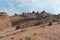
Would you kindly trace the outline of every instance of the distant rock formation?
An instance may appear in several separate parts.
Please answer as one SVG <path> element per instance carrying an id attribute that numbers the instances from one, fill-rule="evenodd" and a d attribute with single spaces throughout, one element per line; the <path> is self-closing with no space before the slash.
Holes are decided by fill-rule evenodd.
<path id="1" fill-rule="evenodd" d="M 7 12 L 0 12 L 0 16 L 8 16 Z"/>
<path id="2" fill-rule="evenodd" d="M 16 12 L 15 15 L 11 16 L 10 16 L 5 12 L 0 12 L 0 30 L 11 27 L 15 26 L 19 24 L 24 24 L 24 26 L 28 26 L 23 23 L 26 22 L 26 24 L 30 25 L 30 23 L 28 24 L 29 21 L 34 21 L 34 20 L 40 22 L 38 23 L 42 22 L 41 23 L 54 22 L 60 22 L 60 14 L 56 15 L 51 14 L 45 11 L 40 12 L 36 11 L 38 12 L 33 11 L 31 12 L 24 12 L 20 15 L 19 16 Z M 34 22 L 34 23 L 35 23 L 36 22 Z"/>
<path id="3" fill-rule="evenodd" d="M 12 23 L 10 17 L 11 16 L 7 16 L 9 15 L 5 12 L 0 12 L 0 30 L 2 30 L 9 27 L 12 27 Z"/>

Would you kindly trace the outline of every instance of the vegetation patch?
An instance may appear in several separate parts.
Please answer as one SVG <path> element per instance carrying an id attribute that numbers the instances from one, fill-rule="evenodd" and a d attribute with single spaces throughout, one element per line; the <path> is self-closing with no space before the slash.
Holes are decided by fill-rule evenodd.
<path id="1" fill-rule="evenodd" d="M 1 38 L 3 38 L 3 36 L 0 37 Z"/>
<path id="2" fill-rule="evenodd" d="M 49 22 L 48 26 L 51 26 L 52 24 L 52 22 Z"/>
<path id="3" fill-rule="evenodd" d="M 20 31 L 23 32 L 27 30 L 25 30 Z"/>
<path id="4" fill-rule="evenodd" d="M 10 38 L 13 39 L 15 38 Z"/>
<path id="5" fill-rule="evenodd" d="M 26 37 L 25 40 L 31 40 L 31 37 Z"/>
<path id="6" fill-rule="evenodd" d="M 34 33 L 33 33 L 34 36 L 38 34 Z"/>
<path id="7" fill-rule="evenodd" d="M 20 26 L 16 26 L 16 30 L 20 29 Z"/>

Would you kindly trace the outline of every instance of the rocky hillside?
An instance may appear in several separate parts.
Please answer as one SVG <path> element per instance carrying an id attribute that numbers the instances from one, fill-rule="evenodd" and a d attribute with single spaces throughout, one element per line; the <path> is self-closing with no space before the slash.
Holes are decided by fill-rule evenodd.
<path id="1" fill-rule="evenodd" d="M 25 24 L 24 22 L 29 23 L 28 25 L 31 24 L 30 27 L 31 25 L 35 25 L 36 23 L 43 24 L 44 23 L 52 22 L 53 23 L 53 22 L 59 22 L 60 21 L 60 15 L 55 15 L 44 11 L 41 12 L 35 12 L 34 10 L 33 12 L 27 12 L 26 14 L 24 11 L 21 15 L 15 14 L 14 16 L 11 17 L 13 21 L 12 21 L 13 26 L 15 26 L 19 24 L 20 25 L 20 24 Z M 32 23 L 30 21 L 32 21 Z M 23 25 L 26 26 L 26 25 Z M 32 23 L 34 23 L 32 24 Z"/>
<path id="2" fill-rule="evenodd" d="M 60 22 L 60 14 L 56 15 L 43 11 L 41 12 L 37 12 L 33 11 L 31 12 L 26 12 L 28 13 L 23 12 L 23 13 L 19 15 L 15 13 L 15 15 L 11 16 L 10 16 L 5 12 L 0 12 L 0 29 L 3 29 L 16 26 L 18 25 L 24 28 L 26 27 L 24 26 L 29 27 L 39 25 L 44 23 L 53 22 L 51 23 L 56 22 Z"/>
<path id="3" fill-rule="evenodd" d="M 0 30 L 2 30 L 6 28 L 12 27 L 12 23 L 10 18 L 6 12 L 0 12 Z"/>

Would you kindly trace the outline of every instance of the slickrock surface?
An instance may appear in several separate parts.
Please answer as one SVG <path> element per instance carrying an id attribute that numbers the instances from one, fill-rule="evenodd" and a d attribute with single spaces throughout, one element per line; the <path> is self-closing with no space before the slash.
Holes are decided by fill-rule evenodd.
<path id="1" fill-rule="evenodd" d="M 6 36 L 2 36 L 2 37 L 0 37 L 0 40 L 21 40 L 22 39 L 22 40 L 27 40 L 28 38 L 31 38 L 29 40 L 60 40 L 60 24 L 53 24 L 52 26 L 44 26 L 44 28 L 40 26 L 37 26 L 37 27 L 31 27 L 31 28 L 27 28 L 22 30 L 21 29 L 17 30 L 12 33 L 10 32 L 11 34 Z M 6 33 L 9 34 L 9 32 Z M 27 39 L 26 39 L 27 38 Z"/>

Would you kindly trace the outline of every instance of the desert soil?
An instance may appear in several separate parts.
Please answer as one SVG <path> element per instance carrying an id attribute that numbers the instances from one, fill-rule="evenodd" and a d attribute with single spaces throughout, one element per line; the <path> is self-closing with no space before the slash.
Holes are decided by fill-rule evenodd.
<path id="1" fill-rule="evenodd" d="M 9 32 L 10 31 L 6 32 L 8 31 L 3 32 L 5 31 L 1 32 L 0 33 L 0 40 L 60 40 L 60 24 L 54 24 L 50 26 L 46 26 L 42 27 L 44 26 L 41 27 L 40 25 L 36 27 L 36 26 L 29 28 L 16 30 L 13 28 L 8 30 L 12 30 Z"/>

